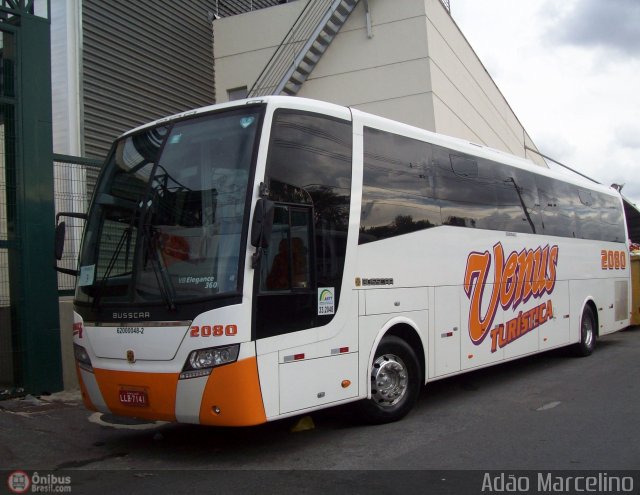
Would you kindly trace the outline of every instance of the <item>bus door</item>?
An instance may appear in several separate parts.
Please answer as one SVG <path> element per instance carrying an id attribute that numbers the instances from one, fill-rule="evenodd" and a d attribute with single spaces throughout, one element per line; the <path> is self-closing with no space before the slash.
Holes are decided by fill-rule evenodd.
<path id="1" fill-rule="evenodd" d="M 351 193 L 352 135 L 351 121 L 314 113 L 278 108 L 274 113 L 263 190 L 264 197 L 274 203 L 274 217 L 268 247 L 264 250 L 255 276 L 253 326 L 256 343 L 264 401 L 268 416 L 309 408 L 357 395 L 357 325 L 348 325 L 344 314 L 338 319 L 338 313 L 349 294 L 341 295 L 346 249 Z M 358 305 L 345 303 L 344 311 Z"/>
<path id="2" fill-rule="evenodd" d="M 257 295 L 256 319 L 255 324 L 258 337 L 264 338 L 315 327 L 316 302 L 315 297 L 315 282 L 312 276 L 312 254 L 311 215 L 312 211 L 311 207 L 282 204 L 275 204 L 274 209 L 274 220 L 268 248 L 264 252 L 260 265 L 260 286 Z"/>

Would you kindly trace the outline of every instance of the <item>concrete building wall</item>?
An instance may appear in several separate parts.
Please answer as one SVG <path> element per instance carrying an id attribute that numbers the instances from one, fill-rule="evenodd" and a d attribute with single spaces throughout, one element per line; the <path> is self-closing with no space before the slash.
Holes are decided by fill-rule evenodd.
<path id="1" fill-rule="evenodd" d="M 536 154 L 525 155 L 524 145 L 535 147 L 515 114 L 454 21 L 439 0 L 369 0 L 372 23 L 371 38 L 367 33 L 364 2 L 360 2 L 300 90 L 298 96 L 318 99 L 356 108 L 423 128 L 465 139 L 529 158 L 540 165 L 547 166 Z M 214 21 L 217 102 L 227 101 L 227 90 L 243 86 L 250 88 L 302 9 L 304 1 Z"/>
<path id="2" fill-rule="evenodd" d="M 458 26 L 438 0 L 422 0 L 425 4 L 427 21 L 428 47 L 436 124 L 435 131 L 441 133 L 466 139 L 531 159 L 539 165 L 546 166 L 545 162 L 536 154 L 525 155 L 524 144 L 535 148 L 522 125 Z"/>
<path id="3" fill-rule="evenodd" d="M 373 0 L 369 2 L 372 18 L 371 39 L 367 33 L 364 1 L 360 2 L 338 34 L 300 91 L 299 96 L 319 99 L 353 107 L 424 128 L 433 129 L 435 125 L 433 118 L 430 76 L 424 6 L 421 0 L 404 0 L 397 2 L 388 2 Z"/>
<path id="4" fill-rule="evenodd" d="M 269 60 L 274 53 L 306 4 L 302 0 L 261 10 L 219 19 L 213 21 L 213 29 L 215 42 L 213 50 L 214 54 L 216 92 L 215 97 L 217 103 L 222 103 L 228 101 L 228 90 L 244 87 L 250 89 Z"/>

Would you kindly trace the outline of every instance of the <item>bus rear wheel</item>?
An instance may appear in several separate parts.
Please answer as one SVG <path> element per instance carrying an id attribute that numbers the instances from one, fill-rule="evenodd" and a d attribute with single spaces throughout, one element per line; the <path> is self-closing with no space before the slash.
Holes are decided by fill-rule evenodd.
<path id="1" fill-rule="evenodd" d="M 413 349 L 403 340 L 394 336 L 387 336 L 382 339 L 376 351 L 370 375 L 371 385 L 371 398 L 359 402 L 360 413 L 365 421 L 371 424 L 381 424 L 396 421 L 406 416 L 415 404 L 419 396 L 421 375 L 419 362 Z"/>
<path id="2" fill-rule="evenodd" d="M 582 357 L 589 356 L 594 350 L 596 342 L 596 320 L 592 308 L 588 305 L 584 307 L 580 325 L 580 339 L 579 343 L 575 344 L 574 349 L 576 355 Z"/>

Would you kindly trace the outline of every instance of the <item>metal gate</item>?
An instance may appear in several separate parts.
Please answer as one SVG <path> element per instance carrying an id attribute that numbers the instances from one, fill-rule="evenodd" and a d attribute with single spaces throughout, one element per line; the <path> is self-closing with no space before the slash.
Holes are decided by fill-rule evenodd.
<path id="1" fill-rule="evenodd" d="M 23 392 L 37 394 L 60 390 L 62 386 L 57 284 L 53 263 L 54 213 L 51 118 L 50 63 L 50 6 L 48 0 L 0 0 L 0 396 Z"/>

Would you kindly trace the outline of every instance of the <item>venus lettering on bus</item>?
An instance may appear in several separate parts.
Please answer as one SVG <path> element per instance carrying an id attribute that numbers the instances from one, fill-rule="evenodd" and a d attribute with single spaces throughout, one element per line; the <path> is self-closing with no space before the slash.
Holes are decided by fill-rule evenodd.
<path id="1" fill-rule="evenodd" d="M 525 312 L 520 311 L 516 317 L 508 321 L 504 324 L 501 323 L 491 330 L 491 353 L 496 352 L 498 348 L 502 348 L 531 331 L 546 323 L 549 319 L 553 318 L 553 309 L 552 300 L 551 299 Z"/>
<path id="2" fill-rule="evenodd" d="M 506 258 L 502 244 L 498 241 L 493 248 L 493 256 L 488 250 L 483 253 L 471 252 L 468 257 L 464 280 L 464 290 L 471 302 L 469 314 L 469 334 L 472 341 L 477 345 L 481 344 L 488 334 L 494 320 L 499 305 L 504 309 L 516 309 L 521 303 L 525 303 L 532 297 L 536 299 L 553 292 L 556 280 L 556 272 L 559 250 L 558 245 L 539 247 L 535 249 L 523 249 L 519 252 L 513 251 Z M 483 316 L 483 298 L 486 290 L 491 291 L 489 303 Z M 494 265 L 493 282 L 488 282 L 492 260 Z"/>

